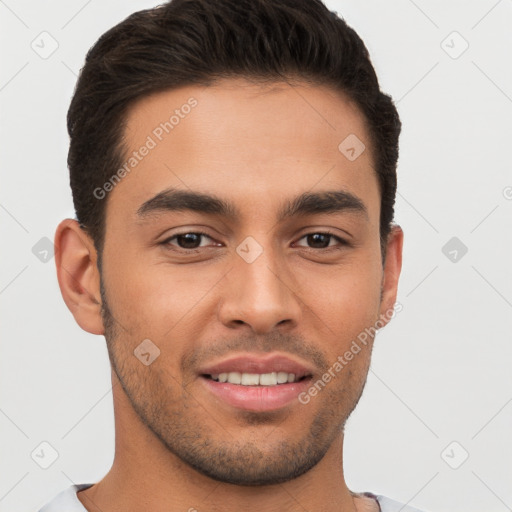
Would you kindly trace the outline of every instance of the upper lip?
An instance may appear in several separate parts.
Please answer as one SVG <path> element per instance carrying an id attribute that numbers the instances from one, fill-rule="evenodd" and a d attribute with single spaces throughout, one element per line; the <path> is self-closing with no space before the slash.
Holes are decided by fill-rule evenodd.
<path id="1" fill-rule="evenodd" d="M 204 367 L 200 369 L 199 373 L 205 375 L 214 375 L 233 372 L 259 374 L 263 374 L 275 372 L 283 372 L 295 374 L 296 378 L 312 375 L 313 371 L 305 364 L 297 361 L 285 355 L 271 355 L 264 358 L 249 354 L 234 356 L 219 362 Z"/>

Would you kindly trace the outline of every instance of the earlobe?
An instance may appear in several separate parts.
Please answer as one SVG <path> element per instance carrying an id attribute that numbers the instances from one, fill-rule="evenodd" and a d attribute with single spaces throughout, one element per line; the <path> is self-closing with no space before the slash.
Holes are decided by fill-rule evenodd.
<path id="1" fill-rule="evenodd" d="M 391 318 L 394 311 L 394 307 L 396 300 L 398 284 L 402 265 L 403 236 L 403 231 L 400 226 L 394 225 L 389 233 L 387 241 L 387 247 L 382 284 L 380 318 L 385 326 Z"/>
<path id="2" fill-rule="evenodd" d="M 82 329 L 93 334 L 105 334 L 101 315 L 100 278 L 97 266 L 97 254 L 93 242 L 76 221 L 71 219 L 64 219 L 57 228 L 55 236 L 55 259 L 59 286 L 65 303 Z"/>

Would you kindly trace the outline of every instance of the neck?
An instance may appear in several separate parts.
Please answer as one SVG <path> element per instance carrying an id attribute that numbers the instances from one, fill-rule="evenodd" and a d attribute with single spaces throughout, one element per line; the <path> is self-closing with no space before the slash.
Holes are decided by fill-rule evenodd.
<path id="1" fill-rule="evenodd" d="M 139 418 L 131 406 L 114 372 L 112 375 L 116 429 L 115 455 L 112 467 L 102 480 L 88 489 L 78 492 L 78 498 L 89 512 L 110 511 L 136 512 L 141 510 L 162 511 L 233 512 L 241 510 L 249 512 L 321 510 L 327 512 L 356 512 L 368 506 L 368 499 L 355 498 L 345 484 L 343 469 L 343 433 L 333 442 L 323 459 L 313 468 L 299 477 L 284 483 L 265 486 L 242 486 L 219 482 L 199 473 L 170 452 Z"/>

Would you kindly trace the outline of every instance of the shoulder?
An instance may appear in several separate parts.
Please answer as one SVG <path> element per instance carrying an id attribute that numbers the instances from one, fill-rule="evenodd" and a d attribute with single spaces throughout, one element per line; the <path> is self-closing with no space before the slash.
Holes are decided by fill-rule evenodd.
<path id="1" fill-rule="evenodd" d="M 42 507 L 38 512 L 87 512 L 81 503 L 77 496 L 77 492 L 92 486 L 92 482 L 87 484 L 75 484 L 62 491 L 49 502 Z"/>
<path id="2" fill-rule="evenodd" d="M 385 496 L 381 495 L 374 495 L 380 506 L 381 512 L 426 512 L 413 507 L 394 500 Z"/>

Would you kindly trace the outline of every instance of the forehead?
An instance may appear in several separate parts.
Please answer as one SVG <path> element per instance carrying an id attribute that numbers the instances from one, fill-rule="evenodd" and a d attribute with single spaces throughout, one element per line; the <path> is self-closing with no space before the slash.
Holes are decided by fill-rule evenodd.
<path id="1" fill-rule="evenodd" d="M 378 201 L 377 180 L 373 166 L 372 150 L 365 121 L 357 106 L 341 93 L 328 87 L 297 83 L 276 82 L 264 85 L 237 78 L 222 80 L 208 87 L 192 86 L 155 93 L 136 101 L 127 112 L 124 142 L 125 153 L 123 177 L 110 194 L 109 200 L 130 209 L 125 212 L 132 215 L 144 201 L 168 188 L 179 188 L 214 194 L 219 197 L 244 198 L 246 208 L 258 211 L 285 196 L 294 196 L 312 189 L 326 190 L 347 189 L 360 196 L 369 194 L 368 201 Z"/>

